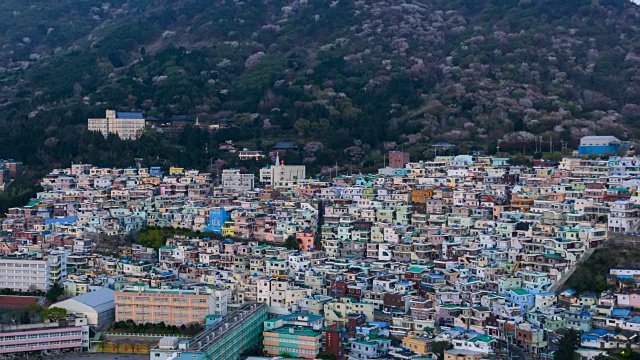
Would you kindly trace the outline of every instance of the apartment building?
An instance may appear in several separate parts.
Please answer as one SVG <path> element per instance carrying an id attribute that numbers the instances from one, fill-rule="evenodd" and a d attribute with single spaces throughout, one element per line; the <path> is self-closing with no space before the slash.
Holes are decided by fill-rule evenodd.
<path id="1" fill-rule="evenodd" d="M 406 164 L 410 162 L 410 155 L 408 152 L 396 151 L 390 151 L 389 154 L 389 166 L 392 168 L 403 168 L 407 165 Z"/>
<path id="2" fill-rule="evenodd" d="M 230 296 L 228 290 L 216 290 L 196 288 L 192 290 L 172 289 L 152 289 L 145 286 L 131 286 L 115 293 L 115 321 L 121 321 L 132 320 L 136 323 L 158 323 L 163 322 L 168 325 L 174 325 L 178 326 L 195 322 L 204 323 L 206 316 L 210 314 L 227 315 L 227 303 Z"/>
<path id="3" fill-rule="evenodd" d="M 145 130 L 145 120 L 141 112 L 118 112 L 114 110 L 107 110 L 105 118 L 88 118 L 88 130 L 102 133 L 106 137 L 110 134 L 114 134 L 125 140 L 133 140 L 139 138 Z"/>
<path id="4" fill-rule="evenodd" d="M 55 250 L 48 253 L 40 252 L 32 254 L 8 255 L 0 258 L 0 288 L 9 288 L 18 291 L 24 291 L 35 289 L 46 291 L 52 287 L 56 283 L 60 284 L 67 279 L 67 263 L 68 253 L 65 251 L 59 251 Z"/>
<path id="5" fill-rule="evenodd" d="M 222 184 L 223 188 L 227 189 L 231 189 L 237 191 L 247 190 L 251 190 L 254 188 L 255 174 L 243 174 L 237 169 L 224 169 L 222 175 Z"/>

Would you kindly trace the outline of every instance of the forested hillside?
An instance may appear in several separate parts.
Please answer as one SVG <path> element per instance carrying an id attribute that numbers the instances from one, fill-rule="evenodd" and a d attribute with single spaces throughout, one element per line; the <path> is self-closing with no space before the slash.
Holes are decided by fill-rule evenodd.
<path id="1" fill-rule="evenodd" d="M 202 167 L 225 155 L 217 152 L 219 142 L 232 139 L 242 147 L 267 150 L 277 140 L 298 141 L 304 151 L 286 155 L 315 169 L 337 162 L 363 168 L 382 162 L 382 152 L 395 147 L 411 151 L 414 156 L 430 156 L 429 144 L 440 140 L 455 143 L 460 152 L 475 148 L 494 152 L 498 139 L 502 150 L 533 152 L 536 134 L 559 145 L 562 140 L 574 148 L 582 135 L 613 134 L 624 140 L 640 137 L 640 7 L 624 0 L 553 1 L 549 0 L 406 0 L 368 1 L 280 0 L 210 1 L 188 0 L 116 0 L 105 3 L 81 0 L 7 0 L 0 3 L 0 83 L 0 157 L 14 157 L 34 166 L 55 166 L 77 161 L 111 164 L 130 163 L 134 156 L 144 157 L 151 163 L 167 162 Z M 151 132 L 133 144 L 88 133 L 85 129 L 88 116 L 101 116 L 106 108 L 140 111 L 161 119 L 182 113 L 205 120 L 226 117 L 236 118 L 235 126 L 213 134 L 190 127 L 173 140 Z"/>

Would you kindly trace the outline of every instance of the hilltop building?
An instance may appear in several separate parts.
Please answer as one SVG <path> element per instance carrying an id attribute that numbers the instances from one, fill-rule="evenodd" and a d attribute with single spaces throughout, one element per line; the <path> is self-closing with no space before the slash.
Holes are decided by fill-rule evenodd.
<path id="1" fill-rule="evenodd" d="M 135 140 L 141 136 L 145 128 L 145 120 L 141 112 L 118 112 L 114 110 L 107 110 L 105 118 L 88 118 L 88 130 L 100 132 L 106 137 L 110 134 L 114 134 L 125 140 Z"/>
<path id="2" fill-rule="evenodd" d="M 621 150 L 630 148 L 629 144 L 618 139 L 614 136 L 586 136 L 581 138 L 580 145 L 578 148 L 578 155 L 594 155 L 617 154 Z"/>

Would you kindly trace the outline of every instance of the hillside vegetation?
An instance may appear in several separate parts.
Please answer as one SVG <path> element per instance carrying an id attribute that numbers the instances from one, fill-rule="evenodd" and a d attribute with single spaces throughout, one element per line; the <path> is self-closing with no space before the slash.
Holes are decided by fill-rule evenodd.
<path id="1" fill-rule="evenodd" d="M 559 147 L 561 141 L 575 148 L 581 135 L 613 134 L 624 140 L 638 138 L 640 117 L 640 7 L 624 0 L 486 0 L 482 1 L 448 0 L 326 1 L 322 0 L 168 1 L 116 0 L 105 3 L 76 0 L 7 0 L 0 4 L 0 64 L 1 70 L 0 120 L 0 157 L 14 157 L 36 166 L 55 166 L 83 160 L 112 166 L 142 156 L 150 163 L 176 163 L 203 168 L 216 158 L 232 161 L 216 150 L 219 143 L 230 139 L 247 148 L 268 149 L 277 140 L 297 141 L 304 149 L 298 154 L 286 154 L 288 161 L 302 162 L 319 171 L 337 161 L 357 168 L 382 163 L 382 152 L 401 147 L 417 157 L 430 156 L 429 144 L 440 140 L 457 144 L 460 152 L 476 149 L 494 152 L 499 139 L 501 150 L 532 152 L 537 134 Z M 184 113 L 203 120 L 235 116 L 235 126 L 212 135 L 199 129 L 187 129 L 175 139 L 150 133 L 138 142 L 128 143 L 86 132 L 86 117 L 102 115 L 105 109 L 138 110 L 161 119 Z"/>

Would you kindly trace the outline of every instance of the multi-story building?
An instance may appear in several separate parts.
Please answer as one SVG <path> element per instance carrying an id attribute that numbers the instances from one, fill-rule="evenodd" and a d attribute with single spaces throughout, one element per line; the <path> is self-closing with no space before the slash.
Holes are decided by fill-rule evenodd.
<path id="1" fill-rule="evenodd" d="M 264 337 L 263 344 L 264 352 L 268 355 L 276 356 L 285 354 L 299 358 L 315 359 L 321 350 L 321 342 L 322 336 L 321 332 L 312 329 L 307 327 L 285 326 L 278 328 L 264 331 L 263 335 Z"/>
<path id="2" fill-rule="evenodd" d="M 107 110 L 105 118 L 88 118 L 88 130 L 102 133 L 106 137 L 110 134 L 114 134 L 125 140 L 130 140 L 139 138 L 145 130 L 145 120 L 142 114 L 138 112 L 118 112 L 114 110 Z"/>
<path id="3" fill-rule="evenodd" d="M 621 200 L 613 203 L 611 207 L 611 213 L 608 219 L 608 226 L 610 231 L 615 232 L 627 232 L 635 229 L 640 221 L 640 217 L 638 217 L 638 211 L 633 202 Z"/>
<path id="4" fill-rule="evenodd" d="M 176 338 L 163 338 L 158 346 L 150 350 L 150 359 L 164 360 L 168 359 L 181 360 L 215 360 L 238 359 L 242 353 L 247 350 L 255 348 L 261 344 L 263 323 L 267 318 L 267 307 L 263 304 L 247 303 L 235 311 L 230 313 L 215 324 L 207 328 L 189 340 L 180 341 Z"/>
<path id="5" fill-rule="evenodd" d="M 8 255 L 0 258 L 0 288 L 9 288 L 17 291 L 38 290 L 47 291 L 55 284 L 60 284 L 67 279 L 67 263 L 68 253 L 63 250 L 55 250 L 50 252 L 38 252 L 35 254 L 30 254 Z"/>
<path id="6" fill-rule="evenodd" d="M 336 358 L 336 360 L 343 360 L 345 351 L 343 344 L 345 340 L 346 336 L 344 329 L 340 328 L 335 324 L 334 324 L 321 328 L 322 336 L 322 352 L 333 354 Z"/>
<path id="7" fill-rule="evenodd" d="M 260 170 L 260 183 L 273 187 L 289 187 L 301 180 L 304 180 L 306 175 L 306 167 L 303 165 L 290 165 L 278 164 L 265 167 Z"/>
<path id="8" fill-rule="evenodd" d="M 237 169 L 224 169 L 222 175 L 222 186 L 226 189 L 230 189 L 238 191 L 247 190 L 251 190 L 254 188 L 254 184 L 255 174 L 243 174 Z"/>
<path id="9" fill-rule="evenodd" d="M 116 292 L 114 296 L 115 306 L 115 321 L 121 321 L 132 320 L 138 324 L 163 322 L 168 325 L 181 325 L 195 322 L 204 323 L 206 316 L 210 314 L 225 315 L 227 311 L 227 304 L 230 293 L 226 290 L 216 290 L 195 288 L 194 290 L 170 289 L 153 289 L 146 286 L 133 286 Z"/>
<path id="10" fill-rule="evenodd" d="M 42 352 L 53 353 L 61 351 L 87 351 L 89 348 L 89 327 L 86 317 L 74 316 L 70 316 L 57 322 L 19 325 L 4 325 L 0 326 L 0 356 L 4 356 L 15 357 L 25 353 Z"/>
<path id="11" fill-rule="evenodd" d="M 390 151 L 389 154 L 389 166 L 392 168 L 404 168 L 410 161 L 410 155 L 408 152 L 398 151 Z"/>

